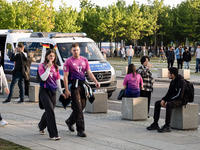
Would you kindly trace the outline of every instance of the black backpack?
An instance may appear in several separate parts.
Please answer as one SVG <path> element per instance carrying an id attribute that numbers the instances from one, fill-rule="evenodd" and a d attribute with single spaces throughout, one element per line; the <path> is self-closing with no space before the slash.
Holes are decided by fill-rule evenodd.
<path id="1" fill-rule="evenodd" d="M 187 84 L 188 90 L 185 94 L 186 94 L 186 98 L 188 102 L 194 102 L 194 87 L 192 83 L 187 80 L 185 80 L 186 84 Z"/>

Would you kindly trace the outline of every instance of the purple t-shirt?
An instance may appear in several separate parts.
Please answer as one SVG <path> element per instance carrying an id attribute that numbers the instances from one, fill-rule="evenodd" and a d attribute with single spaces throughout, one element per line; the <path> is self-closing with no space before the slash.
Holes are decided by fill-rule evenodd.
<path id="1" fill-rule="evenodd" d="M 85 81 L 85 72 L 88 70 L 90 70 L 89 64 L 87 59 L 84 57 L 80 56 L 80 58 L 74 58 L 73 56 L 69 58 L 65 61 L 65 62 L 63 70 L 65 72 L 70 72 L 71 75 L 71 79 L 78 79 L 83 81 L 84 79 Z"/>
<path id="2" fill-rule="evenodd" d="M 136 72 L 134 78 L 132 73 L 129 74 L 128 73 L 125 77 L 123 84 L 125 86 L 129 89 L 132 90 L 140 90 L 140 86 L 143 86 L 143 80 L 140 74 L 136 74 Z"/>
<path id="3" fill-rule="evenodd" d="M 40 86 L 41 86 L 48 89 L 53 90 L 55 91 L 57 88 L 56 80 L 60 79 L 60 75 L 58 70 L 57 72 L 56 69 L 54 65 L 53 64 L 50 70 L 50 73 L 46 81 L 47 82 L 41 83 L 40 82 Z M 38 69 L 39 75 L 42 75 L 46 70 L 46 66 L 45 68 L 44 64 L 39 64 Z"/>

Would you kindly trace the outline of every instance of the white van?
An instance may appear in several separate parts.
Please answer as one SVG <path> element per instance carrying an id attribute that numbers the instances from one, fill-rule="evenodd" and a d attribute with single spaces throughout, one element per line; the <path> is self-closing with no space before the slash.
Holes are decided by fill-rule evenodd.
<path id="1" fill-rule="evenodd" d="M 18 39 L 18 42 L 20 42 L 24 44 L 26 49 L 29 51 L 29 55 L 34 58 L 31 67 L 31 80 L 36 80 L 37 66 L 38 68 L 39 63 L 44 62 L 44 58 L 46 53 L 47 48 L 53 48 L 55 49 L 57 54 L 58 60 L 57 64 L 58 64 L 61 77 L 61 85 L 64 86 L 63 81 L 63 66 L 65 62 L 65 61 L 68 57 L 72 56 L 71 51 L 72 42 L 73 43 L 78 43 L 80 47 L 81 51 L 80 55 L 85 57 L 88 59 L 91 70 L 98 81 L 100 82 L 101 86 L 100 91 L 105 91 L 109 94 L 108 95 L 109 98 L 116 89 L 116 76 L 114 68 L 105 60 L 99 49 L 93 40 L 89 38 L 86 38 L 86 34 L 84 33 L 50 33 L 52 34 L 43 33 L 37 32 L 39 33 L 32 33 L 30 37 L 31 38 L 26 38 Z M 94 82 L 93 82 L 89 79 L 87 75 L 86 76 L 86 81 L 94 90 L 95 88 Z"/>
<path id="2" fill-rule="evenodd" d="M 11 69 L 13 68 L 14 64 L 12 61 L 11 63 L 9 58 L 10 56 L 14 51 L 14 50 L 16 47 L 17 40 L 20 38 L 30 37 L 30 36 L 33 31 L 31 30 L 0 30 L 0 43 L 1 59 L 1 64 L 4 68 L 5 73 L 11 73 L 12 70 Z"/>

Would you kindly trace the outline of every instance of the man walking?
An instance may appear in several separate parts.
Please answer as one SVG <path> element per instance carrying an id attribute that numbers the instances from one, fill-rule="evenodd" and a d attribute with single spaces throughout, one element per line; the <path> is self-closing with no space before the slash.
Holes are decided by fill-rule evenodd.
<path id="1" fill-rule="evenodd" d="M 13 90 L 16 83 L 18 82 L 19 89 L 20 95 L 20 101 L 17 102 L 19 103 L 23 103 L 24 101 L 24 79 L 22 71 L 23 61 L 27 61 L 27 54 L 23 51 L 24 49 L 23 44 L 19 43 L 17 48 L 15 49 L 15 53 L 12 54 L 10 60 L 10 61 L 14 61 L 15 62 L 15 66 L 13 72 L 12 80 L 10 86 L 10 92 L 6 100 L 1 103 L 9 103 L 11 100 L 13 94 Z"/>
<path id="2" fill-rule="evenodd" d="M 100 86 L 99 82 L 96 79 L 92 73 L 89 66 L 88 60 L 80 55 L 80 48 L 78 44 L 74 43 L 73 45 L 72 43 L 71 53 L 72 51 L 73 56 L 67 59 L 64 65 L 64 75 L 65 95 L 67 99 L 70 95 L 71 96 L 72 102 L 72 109 L 73 111 L 68 119 L 65 121 L 68 126 L 69 130 L 74 133 L 74 128 L 73 126 L 76 122 L 77 136 L 82 137 L 86 137 L 86 134 L 84 133 L 85 129 L 83 113 L 83 109 L 85 108 L 86 104 L 86 99 L 85 90 L 83 86 L 85 82 L 85 72 L 86 72 L 89 78 L 94 82 L 96 87 L 99 88 Z M 71 76 L 70 80 L 72 84 L 71 91 L 70 93 L 68 86 L 68 81 L 69 71 Z"/>
<path id="3" fill-rule="evenodd" d="M 197 44 L 196 54 L 195 52 L 196 60 L 196 72 L 194 73 L 198 73 L 198 70 L 200 73 L 200 43 Z"/>
<path id="4" fill-rule="evenodd" d="M 132 45 L 130 45 L 129 49 L 127 51 L 128 61 L 128 65 L 131 64 L 132 57 L 134 56 L 134 51 L 132 47 Z"/>
<path id="5" fill-rule="evenodd" d="M 147 130 L 156 130 L 161 133 L 164 132 L 171 132 L 170 123 L 171 121 L 172 109 L 182 106 L 187 104 L 186 96 L 187 90 L 188 90 L 187 85 L 184 79 L 181 75 L 178 74 L 178 69 L 174 67 L 172 67 L 168 69 L 168 78 L 173 80 L 170 83 L 170 85 L 167 94 L 160 100 L 155 102 L 154 117 L 154 121 L 148 128 L 147 126 Z M 158 122 L 160 115 L 160 111 L 161 107 L 167 108 L 166 109 L 165 125 L 161 128 L 159 128 Z"/>

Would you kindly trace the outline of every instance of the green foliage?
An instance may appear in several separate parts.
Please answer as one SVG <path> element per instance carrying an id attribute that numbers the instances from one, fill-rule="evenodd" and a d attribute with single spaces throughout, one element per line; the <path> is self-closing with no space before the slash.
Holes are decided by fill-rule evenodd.
<path id="1" fill-rule="evenodd" d="M 140 5 L 134 0 L 132 4 L 127 6 L 125 0 L 120 0 L 106 7 L 100 7 L 92 3 L 91 0 L 80 0 L 80 11 L 67 6 L 64 2 L 57 12 L 53 6 L 54 0 L 13 0 L 12 3 L 5 0 L 0 0 L 0 29 L 32 29 L 36 32 L 47 32 L 51 31 L 62 32 L 85 32 L 91 38 L 98 42 L 101 41 L 119 41 L 123 40 L 130 43 L 134 40 L 139 40 L 143 42 L 149 41 L 149 45 L 155 44 L 154 46 L 160 45 L 161 41 L 163 41 L 164 45 L 170 45 L 171 41 L 182 43 L 184 44 L 187 36 L 191 40 L 196 41 L 200 40 L 200 0 L 187 0 L 173 8 L 163 5 L 163 0 L 148 0 L 148 4 Z"/>
<path id="2" fill-rule="evenodd" d="M 63 2 L 63 6 L 60 6 L 59 8 L 59 12 L 55 12 L 55 26 L 54 31 L 59 32 L 76 32 L 76 31 L 81 29 L 79 25 L 76 24 L 77 19 L 78 17 L 78 13 L 77 11 L 72 9 L 72 7 L 67 7 Z"/>

